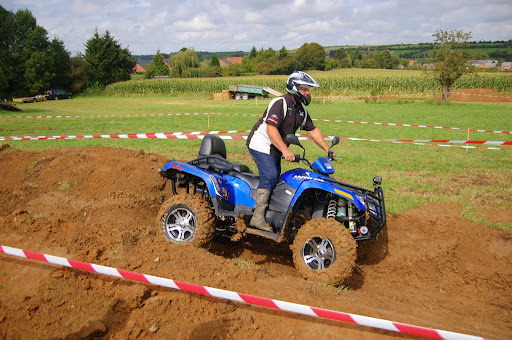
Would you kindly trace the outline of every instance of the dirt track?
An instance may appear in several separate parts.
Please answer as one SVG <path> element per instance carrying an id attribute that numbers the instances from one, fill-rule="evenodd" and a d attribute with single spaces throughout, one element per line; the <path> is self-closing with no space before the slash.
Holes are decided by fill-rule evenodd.
<path id="1" fill-rule="evenodd" d="M 345 284 L 350 289 L 342 290 L 301 279 L 294 270 L 289 249 L 254 237 L 249 237 L 239 243 L 221 239 L 215 240 L 210 250 L 174 245 L 166 240 L 156 226 L 155 218 L 167 187 L 155 170 L 167 161 L 159 156 L 122 149 L 96 147 L 32 152 L 0 151 L 0 212 L 1 244 L 5 245 L 228 290 L 422 326 L 501 339 L 512 339 L 512 232 L 475 225 L 460 217 L 461 206 L 432 204 L 409 211 L 399 216 L 389 216 L 387 242 L 380 241 L 373 256 L 360 259 L 352 277 Z M 271 339 L 348 338 L 381 339 L 407 336 L 348 324 L 289 314 L 260 307 L 233 303 L 184 292 L 167 290 L 36 262 L 0 255 L 0 339 Z"/>

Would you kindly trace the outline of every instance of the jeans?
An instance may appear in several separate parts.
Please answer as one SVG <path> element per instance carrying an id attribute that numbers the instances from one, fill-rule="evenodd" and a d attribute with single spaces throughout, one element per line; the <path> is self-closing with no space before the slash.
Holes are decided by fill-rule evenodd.
<path id="1" fill-rule="evenodd" d="M 281 171 L 281 159 L 279 158 L 277 159 L 270 155 L 249 148 L 250 153 L 256 163 L 259 173 L 260 180 L 259 182 L 258 189 L 262 188 L 272 192 L 279 178 Z"/>

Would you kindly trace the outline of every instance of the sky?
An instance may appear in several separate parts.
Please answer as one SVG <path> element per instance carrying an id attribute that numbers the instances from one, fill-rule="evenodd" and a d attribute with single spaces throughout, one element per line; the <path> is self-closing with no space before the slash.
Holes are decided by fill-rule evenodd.
<path id="1" fill-rule="evenodd" d="M 128 48 L 132 55 L 152 55 L 158 50 L 163 53 L 177 52 L 184 47 L 208 52 L 250 51 L 254 45 L 257 50 L 271 48 L 278 50 L 284 47 L 289 50 L 298 48 L 304 44 L 314 42 L 324 46 L 363 45 L 434 42 L 433 34 L 438 30 L 461 30 L 472 33 L 472 41 L 491 41 L 512 39 L 512 0 L 506 0 L 342 0 L 274 0 L 270 1 L 210 0 L 107 0 L 2 0 L 1 6 L 14 12 L 20 9 L 29 9 L 39 25 L 47 30 L 49 39 L 58 38 L 72 55 L 85 51 L 85 43 L 97 31 L 102 36 L 107 29 L 123 48 Z"/>

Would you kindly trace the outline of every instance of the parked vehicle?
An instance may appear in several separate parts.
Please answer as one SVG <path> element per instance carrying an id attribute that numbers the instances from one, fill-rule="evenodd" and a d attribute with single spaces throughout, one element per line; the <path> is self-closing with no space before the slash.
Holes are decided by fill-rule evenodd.
<path id="1" fill-rule="evenodd" d="M 296 135 L 287 135 L 287 141 L 303 149 L 303 156 L 295 155 L 296 161 L 307 165 L 309 169 L 298 168 L 283 173 L 270 198 L 265 218 L 274 231 L 268 232 L 250 227 L 249 222 L 252 215 L 259 178 L 246 165 L 227 161 L 224 141 L 219 136 L 205 135 L 197 158 L 188 162 L 169 161 L 159 172 L 163 177 L 171 180 L 174 195 L 164 202 L 158 214 L 158 222 L 165 236 L 172 242 L 200 247 L 208 244 L 215 234 L 227 236 L 236 241 L 248 233 L 276 241 L 291 243 L 294 265 L 302 276 L 309 279 L 332 284 L 338 284 L 351 275 L 355 266 L 357 242 L 364 242 L 376 238 L 386 225 L 386 215 L 383 191 L 381 187 L 382 178 L 378 176 L 372 181 L 375 188 L 371 191 L 341 182 L 330 177 L 335 172 L 329 157 L 321 157 L 311 164 L 305 157 L 306 152 Z M 339 137 L 334 137 L 331 148 L 339 142 Z"/>
<path id="2" fill-rule="evenodd" d="M 270 93 L 277 96 L 282 95 L 280 93 L 272 89 L 273 88 L 251 85 L 229 85 L 229 91 L 232 95 L 234 99 L 239 100 L 241 99 L 246 100 L 250 98 L 261 97 L 268 97 Z"/>
<path id="3" fill-rule="evenodd" d="M 45 95 L 46 99 L 51 100 L 67 99 L 71 99 L 73 94 L 60 89 L 50 89 L 45 92 Z"/>
<path id="4" fill-rule="evenodd" d="M 42 95 L 35 95 L 37 96 L 13 98 L 12 99 L 13 102 L 25 103 L 34 102 L 38 102 L 46 100 L 46 97 Z"/>

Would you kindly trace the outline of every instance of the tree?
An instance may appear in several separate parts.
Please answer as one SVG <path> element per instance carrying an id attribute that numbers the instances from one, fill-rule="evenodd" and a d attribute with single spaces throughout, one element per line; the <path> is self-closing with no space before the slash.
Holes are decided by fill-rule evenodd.
<path id="1" fill-rule="evenodd" d="M 85 62 L 84 57 L 81 53 L 77 53 L 77 55 L 70 58 L 70 70 L 69 79 L 70 83 L 69 87 L 73 93 L 80 93 L 86 89 L 89 82 L 87 77 L 86 66 Z"/>
<path id="2" fill-rule="evenodd" d="M 71 82 L 70 78 L 71 70 L 70 58 L 70 54 L 64 47 L 64 43 L 60 40 L 55 38 L 50 42 L 49 51 L 51 62 L 51 71 L 54 76 L 50 83 L 52 87 L 69 89 Z"/>
<path id="3" fill-rule="evenodd" d="M 378 63 L 375 59 L 367 58 L 366 59 L 358 60 L 356 62 L 355 66 L 359 68 L 368 68 L 377 69 L 379 68 L 379 64 Z"/>
<path id="4" fill-rule="evenodd" d="M 12 12 L 6 10 L 0 5 L 0 58 L 1 62 L 0 67 L 0 91 L 1 99 L 3 99 L 9 95 L 9 86 L 10 84 L 12 71 L 15 66 L 15 59 L 13 56 L 11 48 L 15 40 L 14 34 L 15 30 L 15 24 Z"/>
<path id="5" fill-rule="evenodd" d="M 348 68 L 352 66 L 352 59 L 351 57 L 344 49 L 340 48 L 341 49 L 337 49 L 332 55 L 332 58 L 338 61 L 339 66 L 343 68 Z"/>
<path id="6" fill-rule="evenodd" d="M 342 61 L 342 67 L 344 68 L 348 68 L 352 67 L 353 63 L 352 55 L 348 54 L 345 60 L 346 61 Z"/>
<path id="7" fill-rule="evenodd" d="M 47 51 L 40 52 L 35 50 L 25 64 L 24 82 L 24 86 L 28 91 L 28 92 L 33 94 L 38 93 L 42 93 L 45 89 L 50 88 L 51 82 L 55 75 L 52 71 L 53 67 L 51 57 Z"/>
<path id="8" fill-rule="evenodd" d="M 269 62 L 260 62 L 254 66 L 254 70 L 260 74 L 263 75 L 270 75 L 272 71 L 273 65 L 273 63 Z"/>
<path id="9" fill-rule="evenodd" d="M 356 49 L 349 52 L 349 56 L 352 62 L 352 65 L 356 65 L 354 64 L 359 60 L 363 60 L 363 57 L 360 51 Z"/>
<path id="10" fill-rule="evenodd" d="M 218 54 L 213 54 L 210 64 L 210 66 L 214 67 L 216 66 L 220 67 L 220 61 L 218 56 L 216 55 Z"/>
<path id="11" fill-rule="evenodd" d="M 47 31 L 39 25 L 29 9 L 19 10 L 15 13 L 6 10 L 0 6 L 0 58 L 2 65 L 0 88 L 0 94 L 3 98 L 20 95 L 24 96 L 38 94 L 51 87 L 57 87 L 68 89 L 70 84 L 69 75 L 70 71 L 69 62 L 69 53 L 65 49 L 62 41 L 55 38 L 50 42 L 47 36 Z"/>
<path id="12" fill-rule="evenodd" d="M 434 52 L 431 61 L 435 67 L 426 70 L 426 72 L 433 75 L 442 88 L 442 101 L 450 101 L 451 88 L 457 79 L 463 75 L 471 73 L 472 69 L 468 62 L 471 58 L 469 53 L 463 49 L 469 47 L 469 41 L 472 37 L 471 32 L 465 32 L 461 30 L 453 30 L 449 31 L 439 30 L 433 35 L 435 38 Z"/>
<path id="13" fill-rule="evenodd" d="M 249 58 L 252 59 L 255 57 L 256 57 L 257 53 L 256 47 L 254 46 L 253 46 L 249 54 Z"/>
<path id="14" fill-rule="evenodd" d="M 392 69 L 397 67 L 398 65 L 398 58 L 395 58 L 389 50 L 384 50 L 382 53 L 382 61 L 381 68 L 388 69 Z"/>
<path id="15" fill-rule="evenodd" d="M 110 34 L 107 29 L 103 36 L 99 36 L 97 30 L 94 34 L 86 43 L 85 57 L 86 67 L 88 78 L 91 83 L 101 86 L 105 86 L 111 83 L 130 79 L 130 74 L 136 63 L 132 59 L 130 52 L 125 48 L 121 48 L 120 44 Z"/>
<path id="16" fill-rule="evenodd" d="M 199 76 L 198 70 L 201 63 L 201 60 L 198 54 L 194 49 L 190 49 L 182 48 L 181 50 L 170 58 L 171 70 L 171 77 L 195 77 Z"/>
<path id="17" fill-rule="evenodd" d="M 145 74 L 145 78 L 152 78 L 155 76 L 168 76 L 170 75 L 170 71 L 168 65 L 165 61 L 164 55 L 160 53 L 160 50 L 157 50 L 156 54 L 153 57 L 153 59 L 151 63 L 147 66 Z"/>
<path id="18" fill-rule="evenodd" d="M 271 48 L 266 49 L 268 50 L 261 49 L 256 55 L 256 56 L 251 59 L 251 62 L 254 68 L 259 64 L 262 63 L 272 63 L 277 62 L 278 58 L 275 51 Z"/>
<path id="19" fill-rule="evenodd" d="M 280 74 L 284 74 L 288 75 L 292 73 L 293 71 L 301 69 L 302 67 L 298 61 L 294 58 L 290 56 L 286 57 L 286 58 L 279 60 L 275 63 L 273 65 L 272 69 L 271 74 L 276 75 Z"/>
<path id="20" fill-rule="evenodd" d="M 289 57 L 289 54 L 284 45 L 279 52 L 279 54 L 278 59 L 281 60 L 285 59 Z"/>
<path id="21" fill-rule="evenodd" d="M 3 85 L 1 89 L 1 93 L 2 97 L 9 97 L 13 95 L 26 95 L 33 92 L 40 92 L 42 87 L 50 84 L 52 77 L 51 71 L 45 68 L 51 64 L 49 49 L 49 44 L 46 30 L 42 27 L 37 25 L 36 20 L 28 9 L 19 10 L 15 13 L 7 11 L 0 5 L 0 56 L 2 61 Z"/>
<path id="22" fill-rule="evenodd" d="M 309 70 L 313 69 L 320 70 L 325 70 L 325 52 L 322 46 L 317 43 L 304 43 L 297 51 L 295 56 L 298 62 L 302 64 L 304 69 Z"/>
<path id="23" fill-rule="evenodd" d="M 336 59 L 341 62 L 343 60 L 347 57 L 347 53 L 346 52 L 343 48 L 339 48 L 332 54 L 332 58 Z"/>

